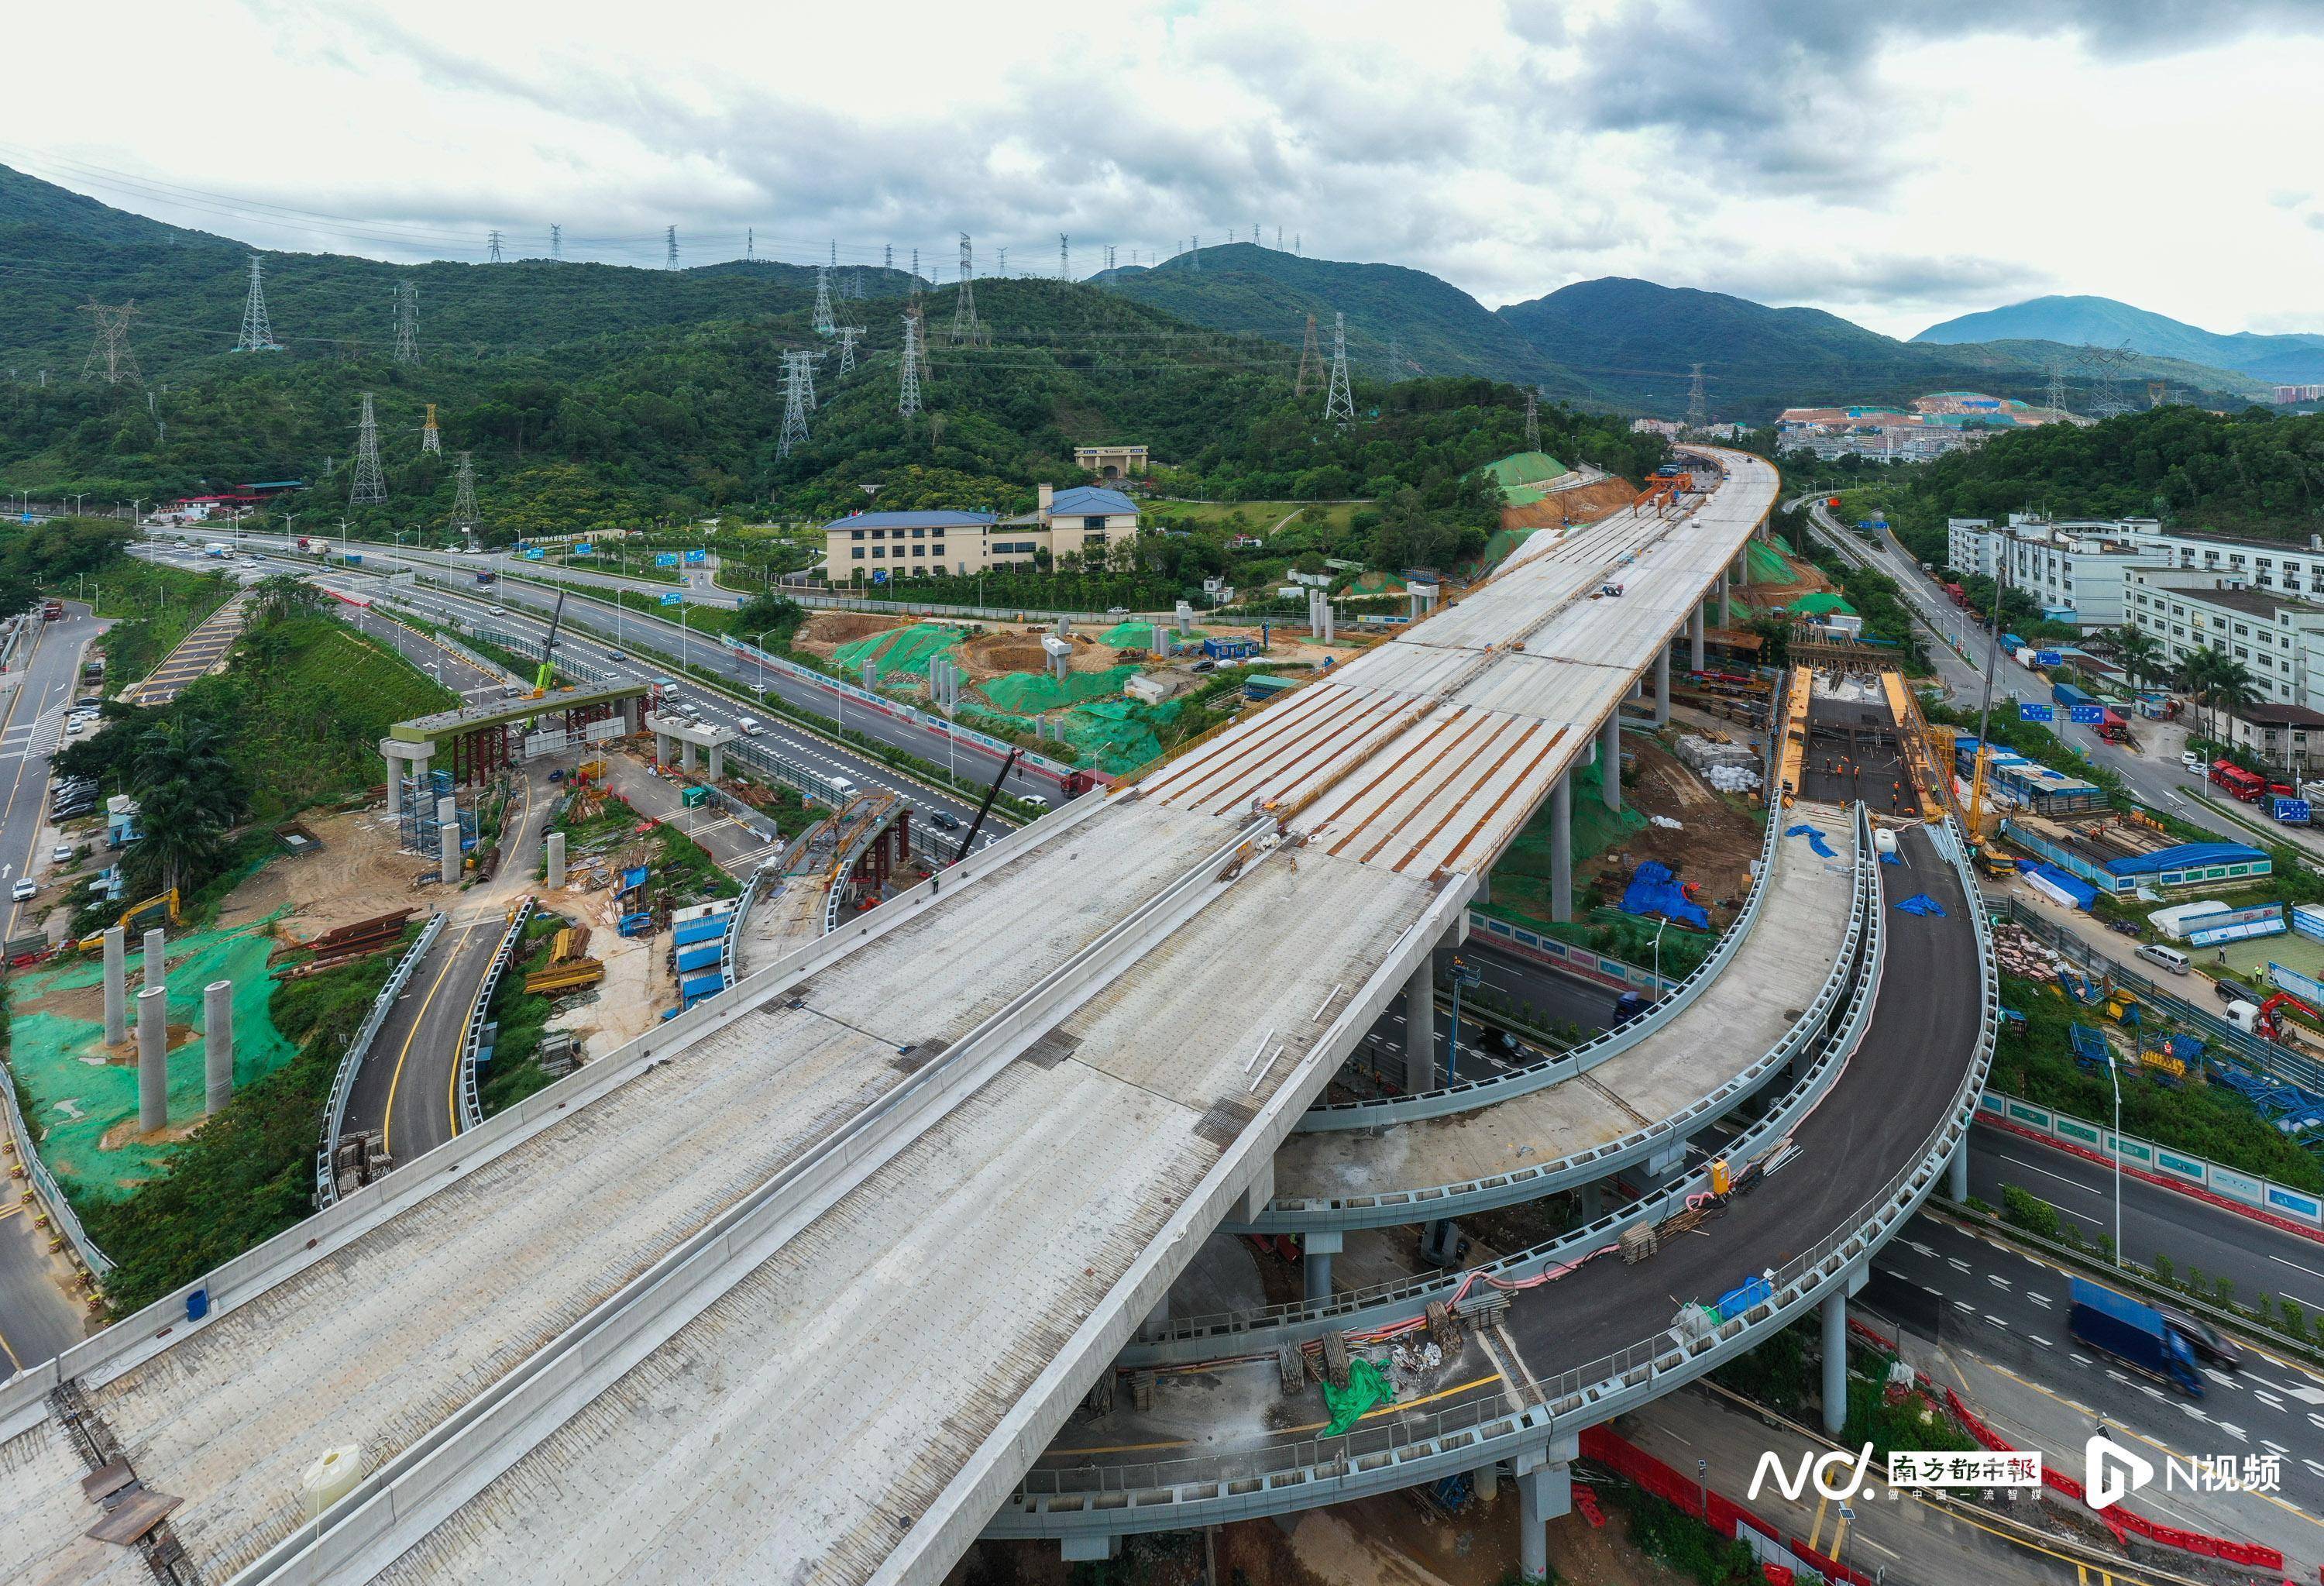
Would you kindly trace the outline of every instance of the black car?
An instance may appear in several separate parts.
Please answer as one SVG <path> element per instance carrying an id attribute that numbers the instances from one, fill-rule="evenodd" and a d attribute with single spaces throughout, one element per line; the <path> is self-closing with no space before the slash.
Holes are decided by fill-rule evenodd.
<path id="1" fill-rule="evenodd" d="M 2203 1361 L 2231 1371 L 2239 1369 L 2242 1360 L 2241 1349 L 2209 1324 L 2183 1312 L 2165 1309 L 2162 1314 L 2171 1327 L 2183 1337 L 2197 1356 Z"/>
<path id="2" fill-rule="evenodd" d="M 1484 1034 L 1480 1042 L 1481 1049 L 1504 1057 L 1513 1058 L 1521 1055 L 1522 1047 L 1518 1040 L 1506 1029 L 1488 1029 Z"/>
<path id="3" fill-rule="evenodd" d="M 940 829 L 948 832 L 960 830 L 964 824 L 959 818 L 945 812 L 935 811 L 930 813 L 929 818 L 933 824 Z"/>

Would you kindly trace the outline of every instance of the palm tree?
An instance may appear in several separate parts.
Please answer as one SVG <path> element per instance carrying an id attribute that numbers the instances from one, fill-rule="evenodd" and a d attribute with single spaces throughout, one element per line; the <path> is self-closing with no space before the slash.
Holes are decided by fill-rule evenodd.
<path id="1" fill-rule="evenodd" d="M 2190 650 L 2177 664 L 2174 681 L 2177 687 L 2206 707 L 2205 738 L 2215 738 L 2208 713 L 2209 687 L 2224 658 L 2218 650 L 2206 646 Z"/>
<path id="2" fill-rule="evenodd" d="M 2220 655 L 2209 680 L 2209 693 L 2216 706 L 2233 721 L 2259 698 L 2259 683 L 2244 662 Z"/>
<path id="3" fill-rule="evenodd" d="M 2113 640 L 2118 661 L 2135 690 L 2158 673 L 2159 645 L 2152 635 L 2135 627 L 2125 626 L 2115 631 Z"/>

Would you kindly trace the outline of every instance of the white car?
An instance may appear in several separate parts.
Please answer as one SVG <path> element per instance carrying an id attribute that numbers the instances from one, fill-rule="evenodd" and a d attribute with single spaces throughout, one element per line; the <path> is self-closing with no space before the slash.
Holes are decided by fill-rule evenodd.
<path id="1" fill-rule="evenodd" d="M 2190 770 L 2198 768 L 2203 764 L 2202 757 L 2194 751 L 2182 751 L 2181 759 L 2182 766 Z"/>
<path id="2" fill-rule="evenodd" d="M 495 616 L 503 616 L 507 614 L 506 608 L 499 605 L 493 605 L 488 608 L 488 614 Z"/>
<path id="3" fill-rule="evenodd" d="M 2198 759 L 2187 762 L 2185 769 L 2189 774 L 2200 778 L 2208 778 L 2210 770 L 2209 763 Z"/>
<path id="4" fill-rule="evenodd" d="M 51 862 L 58 865 L 71 864 L 77 857 L 77 848 L 71 844 L 58 844 L 53 847 L 51 853 Z"/>
<path id="5" fill-rule="evenodd" d="M 38 890 L 37 883 L 28 878 L 16 881 L 12 889 L 12 898 L 17 902 L 26 901 L 33 898 Z"/>
<path id="6" fill-rule="evenodd" d="M 69 734 L 77 734 L 84 731 L 88 724 L 86 719 L 78 717 L 67 719 L 63 729 Z"/>

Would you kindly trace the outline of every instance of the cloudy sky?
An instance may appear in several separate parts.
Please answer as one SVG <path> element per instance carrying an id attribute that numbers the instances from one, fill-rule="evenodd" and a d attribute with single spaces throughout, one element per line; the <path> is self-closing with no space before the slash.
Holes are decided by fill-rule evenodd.
<path id="1" fill-rule="evenodd" d="M 671 223 L 687 263 L 740 255 L 747 226 L 775 257 L 908 262 L 949 280 L 959 231 L 975 234 L 980 268 L 1057 269 L 1057 233 L 1072 235 L 1075 273 L 1235 233 L 1327 256 L 1423 267 L 1495 306 L 1610 273 L 1822 307 L 1899 336 L 1950 315 L 2050 291 L 2107 294 L 2219 330 L 2324 330 L 2324 162 L 2317 157 L 2316 84 L 2324 80 L 2324 4 L 2317 0 L 1074 0 L 862 4 L 604 0 L 416 6 L 291 0 L 116 0 L 109 5 L 24 7 L 7 25 L 16 59 L 79 65 L 14 75 L 0 105 L 0 161 L 152 216 L 284 248 L 476 259 L 494 226 L 515 252 L 545 253 L 554 222 L 570 255 L 658 263 Z"/>

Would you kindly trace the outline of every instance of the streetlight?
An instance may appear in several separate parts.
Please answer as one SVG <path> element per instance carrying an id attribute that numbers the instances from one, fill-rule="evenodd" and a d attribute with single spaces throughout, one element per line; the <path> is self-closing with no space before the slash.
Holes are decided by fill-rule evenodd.
<path id="1" fill-rule="evenodd" d="M 2109 1042 L 2107 1048 L 2107 1066 L 2114 1096 L 2114 1136 L 2109 1148 L 2113 1160 L 2115 1193 L 2114 1261 L 2118 1269 L 2123 1264 L 2121 1229 L 2122 1203 L 2120 1130 L 2121 1096 L 2116 1055 Z"/>
<path id="2" fill-rule="evenodd" d="M 1655 979 L 1654 994 L 1657 1000 L 1663 993 L 1664 988 L 1659 968 L 1659 948 L 1663 934 L 1670 920 L 1665 916 L 1658 927 L 1653 941 L 1653 971 Z"/>
<path id="3" fill-rule="evenodd" d="M 1464 987 L 1474 987 L 1481 983 L 1481 972 L 1456 955 L 1451 965 L 1453 990 L 1451 1023 L 1446 1056 L 1446 1085 L 1457 1083 L 1457 1062 L 1461 1014 L 1461 996 Z"/>

